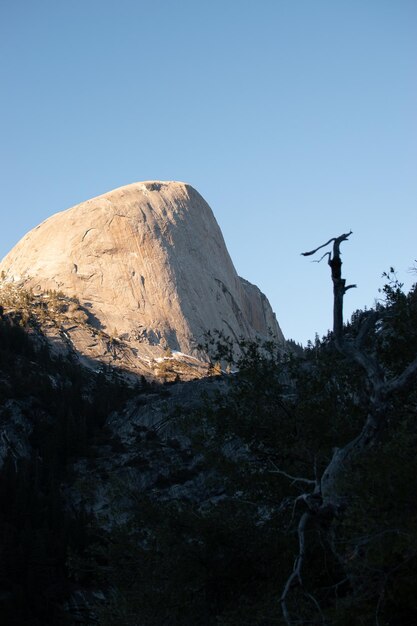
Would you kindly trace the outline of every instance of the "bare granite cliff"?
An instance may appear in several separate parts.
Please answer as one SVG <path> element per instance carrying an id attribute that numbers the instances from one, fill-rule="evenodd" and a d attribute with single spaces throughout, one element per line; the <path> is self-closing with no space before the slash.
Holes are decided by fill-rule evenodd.
<path id="1" fill-rule="evenodd" d="M 209 206 L 195 189 L 181 182 L 147 181 L 122 187 L 52 216 L 25 235 L 0 264 L 0 271 L 6 283 L 21 284 L 39 294 L 51 290 L 61 292 L 69 297 L 76 296 L 87 313 L 90 325 L 115 338 L 141 359 L 159 358 L 168 349 L 195 356 L 199 355 L 198 346 L 206 331 L 216 329 L 235 339 L 242 338 L 268 337 L 271 331 L 278 341 L 285 341 L 267 298 L 257 288 L 237 275 L 225 245 L 221 231 Z M 79 352 L 97 358 L 91 339 L 82 338 L 78 330 L 67 325 L 66 329 Z"/>

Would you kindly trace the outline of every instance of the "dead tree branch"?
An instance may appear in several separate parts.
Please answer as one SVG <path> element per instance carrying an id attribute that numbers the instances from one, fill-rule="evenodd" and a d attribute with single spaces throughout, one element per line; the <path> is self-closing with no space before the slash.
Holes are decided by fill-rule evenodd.
<path id="1" fill-rule="evenodd" d="M 340 249 L 341 244 L 349 239 L 351 232 L 332 238 L 325 243 L 308 252 L 302 253 L 304 257 L 313 255 L 330 244 L 333 244 L 332 252 L 326 252 L 319 261 L 327 255 L 333 286 L 333 337 L 336 348 L 345 357 L 359 364 L 365 373 L 370 392 L 368 413 L 359 434 L 341 448 L 335 448 L 331 459 L 321 475 L 313 481 L 292 476 L 275 467 L 276 473 L 286 476 L 291 481 L 314 485 L 310 493 L 305 493 L 297 497 L 294 503 L 293 516 L 297 502 L 303 501 L 308 508 L 300 516 L 297 529 L 299 547 L 292 571 L 285 583 L 280 599 L 282 614 L 287 625 L 292 626 L 293 622 L 286 602 L 293 586 L 302 586 L 302 569 L 304 565 L 306 548 L 305 532 L 307 524 L 313 516 L 317 519 L 325 516 L 330 522 L 328 534 L 330 539 L 333 529 L 331 521 L 340 513 L 344 495 L 339 493 L 339 477 L 348 470 L 353 459 L 367 450 L 376 440 L 383 424 L 390 417 L 389 399 L 392 394 L 406 388 L 417 376 L 417 357 L 406 367 L 402 373 L 394 378 L 387 380 L 386 373 L 374 356 L 369 354 L 363 350 L 364 339 L 381 315 L 376 312 L 369 313 L 360 327 L 357 338 L 348 340 L 344 337 L 343 320 L 343 308 L 344 296 L 347 290 L 357 286 L 347 285 L 342 275 L 342 265 Z M 377 617 L 382 599 L 381 597 L 377 609 Z"/>
<path id="2" fill-rule="evenodd" d="M 304 512 L 300 518 L 297 531 L 298 537 L 298 553 L 295 559 L 292 573 L 288 578 L 284 587 L 280 600 L 283 616 L 288 626 L 291 626 L 292 622 L 289 610 L 287 604 L 287 600 L 289 593 L 293 586 L 297 585 L 302 587 L 302 569 L 305 557 L 305 532 L 307 524 L 311 516 L 310 512 Z"/>
<path id="3" fill-rule="evenodd" d="M 301 477 L 297 477 L 293 476 L 282 470 L 280 470 L 269 458 L 269 461 L 273 467 L 274 468 L 273 470 L 269 470 L 269 473 L 275 473 L 283 476 L 292 481 L 292 484 L 298 482 L 302 482 L 302 483 L 315 485 L 317 481 Z"/>

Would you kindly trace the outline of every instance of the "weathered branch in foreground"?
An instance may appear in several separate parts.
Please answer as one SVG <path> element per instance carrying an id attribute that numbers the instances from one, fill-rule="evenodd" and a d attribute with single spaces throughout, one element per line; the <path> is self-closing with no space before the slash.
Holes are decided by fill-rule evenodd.
<path id="1" fill-rule="evenodd" d="M 390 395 L 404 388 L 417 374 L 417 357 L 410 363 L 400 375 L 393 379 L 387 380 L 386 373 L 376 359 L 362 349 L 365 337 L 380 316 L 375 312 L 369 314 L 362 324 L 356 340 L 345 340 L 343 326 L 343 305 L 345 292 L 354 285 L 346 286 L 346 282 L 342 275 L 342 265 L 340 249 L 340 245 L 350 237 L 352 231 L 331 239 L 311 252 L 304 253 L 305 257 L 312 254 L 333 242 L 333 251 L 329 254 L 328 263 L 331 269 L 334 299 L 333 332 L 336 347 L 344 356 L 359 364 L 365 371 L 370 388 L 370 409 L 362 429 L 358 436 L 341 449 L 336 450 L 331 461 L 323 474 L 321 482 L 322 490 L 326 487 L 327 494 L 331 493 L 334 481 L 350 457 L 358 453 L 373 442 L 383 422 L 388 414 L 387 402 Z"/>
<path id="2" fill-rule="evenodd" d="M 349 232 L 349 233 L 342 235 L 337 238 L 333 238 L 329 239 L 326 243 L 319 246 L 313 250 L 308 252 L 300 253 L 304 256 L 310 256 L 314 254 L 319 250 L 325 247 L 331 243 L 332 242 L 334 242 L 334 246 L 337 245 L 337 249 L 339 249 L 340 245 L 340 243 L 348 238 L 352 233 L 352 231 Z"/>
<path id="3" fill-rule="evenodd" d="M 327 256 L 331 272 L 334 299 L 333 308 L 333 334 L 335 345 L 339 352 L 347 358 L 359 364 L 364 370 L 370 388 L 369 410 L 361 430 L 357 436 L 341 448 L 336 448 L 329 463 L 315 483 L 310 493 L 305 493 L 298 497 L 296 501 L 302 500 L 308 509 L 299 518 L 298 529 L 299 550 L 294 563 L 293 570 L 286 581 L 280 600 L 284 620 L 288 626 L 293 624 L 287 605 L 287 598 L 292 588 L 296 585 L 302 586 L 301 573 L 305 558 L 305 532 L 308 521 L 313 518 L 318 519 L 325 516 L 328 521 L 340 514 L 343 497 L 339 492 L 339 477 L 347 471 L 353 458 L 365 453 L 376 440 L 383 424 L 389 417 L 389 399 L 392 394 L 406 388 L 417 375 L 417 357 L 396 377 L 388 380 L 385 371 L 374 357 L 363 350 L 363 345 L 366 335 L 373 327 L 380 316 L 377 312 L 369 313 L 360 327 L 356 340 L 346 340 L 344 336 L 343 323 L 343 305 L 345 292 L 357 285 L 346 285 L 346 280 L 342 278 L 340 244 L 350 238 L 351 232 L 333 238 L 311 251 L 303 253 L 303 256 L 311 256 L 333 242 L 332 252 L 325 253 L 320 260 Z M 277 473 L 295 479 L 281 470 Z M 310 481 L 297 479 L 306 484 Z M 313 597 L 314 604 L 320 608 Z M 332 531 L 330 525 L 329 536 Z"/>
<path id="4" fill-rule="evenodd" d="M 295 559 L 292 573 L 288 578 L 284 587 L 280 600 L 283 615 L 288 626 L 291 626 L 292 622 L 290 614 L 287 605 L 287 597 L 293 585 L 302 586 L 302 569 L 305 557 L 305 532 L 307 524 L 311 516 L 309 512 L 304 512 L 300 518 L 297 531 L 299 547 L 297 555 Z"/>
<path id="5" fill-rule="evenodd" d="M 400 391 L 408 385 L 417 374 L 417 356 L 397 378 L 391 380 L 386 383 L 384 391 L 387 397 L 394 392 Z"/>
<path id="6" fill-rule="evenodd" d="M 302 253 L 303 256 L 310 256 L 331 243 L 333 243 L 332 253 L 329 252 L 322 256 L 328 255 L 328 264 L 331 269 L 331 275 L 333 283 L 334 304 L 333 309 L 333 330 L 337 344 L 341 342 L 343 334 L 343 297 L 347 290 L 357 286 L 352 284 L 346 287 L 346 281 L 342 277 L 341 271 L 342 265 L 340 249 L 340 245 L 350 237 L 352 231 L 349 232 L 333 238 L 311 251 Z"/>
<path id="7" fill-rule="evenodd" d="M 291 480 L 292 483 L 301 482 L 305 483 L 306 484 L 310 484 L 315 485 L 317 481 L 301 477 L 295 477 L 280 469 L 270 460 L 270 462 L 274 469 L 273 470 L 269 470 L 269 473 L 275 473 L 283 476 L 290 480 Z"/>

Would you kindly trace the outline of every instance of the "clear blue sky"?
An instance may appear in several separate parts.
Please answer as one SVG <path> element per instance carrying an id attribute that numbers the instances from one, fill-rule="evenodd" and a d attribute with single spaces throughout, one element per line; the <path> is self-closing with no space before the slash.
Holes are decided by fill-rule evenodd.
<path id="1" fill-rule="evenodd" d="M 343 246 L 346 278 L 359 286 L 347 294 L 346 313 L 374 302 L 383 271 L 393 264 L 407 286 L 417 277 L 407 271 L 417 257 L 417 1 L 408 0 L 0 0 L 1 139 L 0 144 L 1 213 L 0 256 L 4 255 L 25 232 L 53 213 L 121 185 L 148 179 L 184 180 L 197 188 L 213 208 L 238 273 L 258 285 L 268 295 L 285 335 L 303 342 L 327 331 L 331 323 L 331 287 L 326 264 L 313 264 L 299 254 L 351 228 L 354 232 L 350 244 Z"/>

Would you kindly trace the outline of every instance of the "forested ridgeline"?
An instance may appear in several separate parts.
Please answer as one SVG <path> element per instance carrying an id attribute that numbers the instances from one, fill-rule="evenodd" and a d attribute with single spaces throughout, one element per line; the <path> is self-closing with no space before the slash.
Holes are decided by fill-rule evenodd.
<path id="1" fill-rule="evenodd" d="M 94 445 L 105 436 L 105 420 L 111 411 L 119 407 L 134 393 L 140 393 L 140 385 L 133 391 L 116 372 L 104 367 L 98 375 L 80 366 L 70 355 L 63 357 L 52 355 L 35 317 L 30 315 L 26 306 L 6 315 L 2 308 L 0 318 L 0 607 L 0 623 L 7 625 L 21 624 L 40 625 L 73 623 L 63 611 L 64 600 L 71 593 L 71 584 L 66 565 L 69 551 L 81 552 L 88 543 L 88 517 L 82 509 L 75 511 L 64 501 L 62 488 L 71 478 L 73 461 L 83 455 L 94 455 Z"/>
<path id="2" fill-rule="evenodd" d="M 4 624 L 89 624 L 139 626 L 179 625 L 258 626 L 303 624 L 409 626 L 417 621 L 417 475 L 416 378 L 410 367 L 417 354 L 417 289 L 405 294 L 393 275 L 389 273 L 379 304 L 372 311 L 358 311 L 343 329 L 343 346 L 334 332 L 309 344 L 302 352 L 283 355 L 276 346 L 244 342 L 236 373 L 225 376 L 227 389 L 201 398 L 200 406 L 185 410 L 180 405 L 169 415 L 170 431 L 149 424 L 137 430 L 130 444 L 111 427 L 110 412 L 134 404 L 138 415 L 147 409 L 147 396 L 112 379 L 108 373 L 94 375 L 67 359 L 52 358 L 46 346 L 9 318 L 0 320 L 1 421 L 7 440 L 2 449 L 7 451 L 1 472 L 0 513 L 0 613 Z M 127 476 L 137 477 L 118 484 L 105 521 L 92 511 L 86 495 L 77 509 L 69 505 L 65 494 L 81 476 L 76 461 L 89 459 L 91 491 L 96 487 L 95 460 L 106 449 L 110 467 L 101 484 L 112 482 L 112 465 L 124 464 Z M 84 615 L 67 610 L 74 593 L 83 593 L 89 606 Z M 155 476 L 139 489 L 137 476 Z M 358 347 L 366 365 L 352 354 Z M 17 448 L 16 432 L 20 432 L 23 448 Z M 214 361 L 228 353 L 224 344 Z"/>

